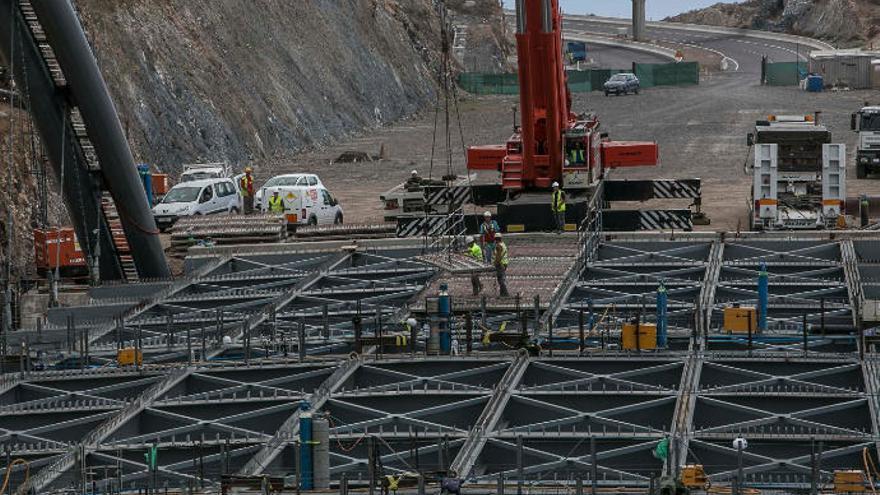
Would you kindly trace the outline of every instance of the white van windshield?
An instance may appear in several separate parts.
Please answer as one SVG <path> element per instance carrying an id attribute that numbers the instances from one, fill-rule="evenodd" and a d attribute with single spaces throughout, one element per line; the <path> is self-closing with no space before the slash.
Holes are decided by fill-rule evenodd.
<path id="1" fill-rule="evenodd" d="M 166 195 L 162 201 L 162 203 L 191 202 L 196 201 L 202 188 L 200 187 L 173 187 Z"/>

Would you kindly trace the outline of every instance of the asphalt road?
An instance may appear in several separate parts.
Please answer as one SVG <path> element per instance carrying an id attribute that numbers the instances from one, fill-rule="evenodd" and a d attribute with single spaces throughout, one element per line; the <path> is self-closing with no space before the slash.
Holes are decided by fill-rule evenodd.
<path id="1" fill-rule="evenodd" d="M 760 74 L 761 58 L 765 54 L 771 62 L 779 62 L 800 60 L 806 62 L 808 51 L 795 43 L 781 42 L 747 37 L 740 35 L 705 33 L 667 28 L 647 27 L 646 32 L 647 38 L 652 41 L 677 44 L 706 49 L 727 58 L 731 71 L 752 77 Z M 594 20 L 575 18 L 568 18 L 563 25 L 567 32 L 599 34 L 613 36 L 620 26 Z"/>
<path id="2" fill-rule="evenodd" d="M 608 46 L 591 43 L 587 43 L 588 49 L 588 58 L 593 60 L 594 66 L 602 68 L 630 69 L 633 63 L 665 63 L 670 61 L 669 59 L 649 52 L 639 51 L 623 47 Z"/>

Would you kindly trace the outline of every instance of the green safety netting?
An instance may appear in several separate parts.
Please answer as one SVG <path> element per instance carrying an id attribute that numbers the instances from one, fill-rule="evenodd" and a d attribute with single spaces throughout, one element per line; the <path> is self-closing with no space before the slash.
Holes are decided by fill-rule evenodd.
<path id="1" fill-rule="evenodd" d="M 651 64 L 635 64 L 635 74 L 639 79 L 641 88 L 648 88 L 658 86 L 666 86 L 689 85 L 699 84 L 699 64 L 696 62 L 683 62 L 679 63 Z"/>
<path id="2" fill-rule="evenodd" d="M 767 85 L 778 86 L 798 85 L 800 81 L 807 76 L 808 70 L 808 64 L 805 62 L 778 62 L 774 63 L 767 63 L 765 76 Z"/>
<path id="3" fill-rule="evenodd" d="M 687 85 L 699 83 L 699 65 L 695 62 L 655 64 L 636 64 L 636 75 L 640 78 L 641 88 L 666 85 Z M 459 75 L 458 80 L 460 87 L 469 93 L 482 95 L 491 94 L 501 95 L 508 94 L 519 94 L 518 76 L 514 73 L 500 74 L 466 72 Z M 612 75 L 630 70 L 610 69 L 589 69 L 579 71 L 575 70 L 567 71 L 569 87 L 573 93 L 579 93 L 602 90 L 603 85 Z"/>

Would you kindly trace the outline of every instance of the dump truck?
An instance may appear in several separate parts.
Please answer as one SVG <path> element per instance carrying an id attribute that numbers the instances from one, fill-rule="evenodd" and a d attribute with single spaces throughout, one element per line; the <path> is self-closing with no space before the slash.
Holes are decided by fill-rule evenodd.
<path id="1" fill-rule="evenodd" d="M 765 120 L 756 122 L 755 132 L 748 135 L 748 146 L 754 146 L 753 181 L 750 205 L 750 230 L 801 230 L 834 228 L 843 212 L 846 193 L 846 145 L 831 143 L 831 132 L 818 122 L 818 114 L 805 116 L 770 116 Z"/>
<path id="2" fill-rule="evenodd" d="M 858 142 L 856 152 L 856 176 L 860 179 L 866 178 L 868 174 L 880 172 L 880 106 L 870 106 L 866 105 L 851 116 L 851 128 L 858 133 Z"/>

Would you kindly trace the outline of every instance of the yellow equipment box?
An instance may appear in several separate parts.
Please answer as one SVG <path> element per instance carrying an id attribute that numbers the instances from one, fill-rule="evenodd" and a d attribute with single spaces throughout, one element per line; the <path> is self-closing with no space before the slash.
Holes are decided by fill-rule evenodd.
<path id="1" fill-rule="evenodd" d="M 834 473 L 834 492 L 839 493 L 866 492 L 864 471 L 858 470 L 836 470 Z"/>
<path id="2" fill-rule="evenodd" d="M 698 464 L 693 464 L 682 466 L 681 477 L 682 484 L 687 488 L 693 489 L 700 488 L 705 488 L 707 484 L 707 478 L 703 466 Z"/>
<path id="3" fill-rule="evenodd" d="M 657 341 L 657 330 L 655 324 L 643 323 L 639 325 L 638 332 L 638 347 L 636 344 L 636 323 L 628 323 L 623 325 L 621 337 L 621 348 L 628 350 L 651 350 L 656 349 Z"/>
<path id="4" fill-rule="evenodd" d="M 120 366 L 125 366 L 142 365 L 143 361 L 142 351 L 138 351 L 133 347 L 128 347 L 119 350 L 117 354 L 117 361 Z M 135 359 L 137 359 L 137 363 L 135 363 Z"/>
<path id="5" fill-rule="evenodd" d="M 751 333 L 758 333 L 757 309 L 753 307 L 727 307 L 723 309 L 723 330 L 728 333 L 740 333 L 745 334 L 749 332 L 749 322 L 751 319 Z"/>

